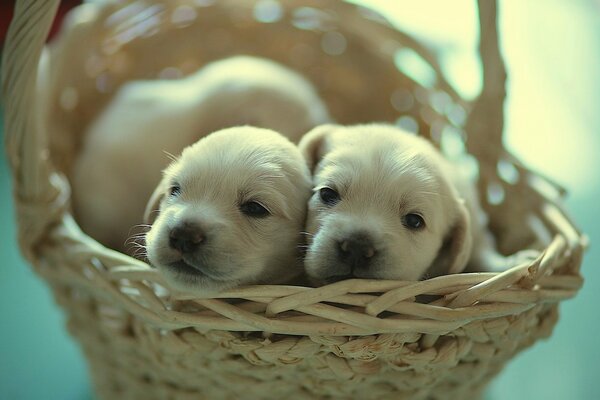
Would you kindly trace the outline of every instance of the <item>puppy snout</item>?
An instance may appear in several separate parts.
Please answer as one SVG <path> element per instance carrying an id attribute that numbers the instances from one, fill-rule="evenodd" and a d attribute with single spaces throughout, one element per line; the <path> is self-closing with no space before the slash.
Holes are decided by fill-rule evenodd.
<path id="1" fill-rule="evenodd" d="M 343 263 L 350 266 L 353 270 L 358 267 L 367 267 L 375 255 L 376 251 L 372 240 L 369 236 L 362 234 L 357 235 L 353 235 L 343 240 L 338 242 L 338 257 Z"/>
<path id="2" fill-rule="evenodd" d="M 183 253 L 190 253 L 195 251 L 205 240 L 205 235 L 202 229 L 198 225 L 187 223 L 173 227 L 169 234 L 169 243 L 170 247 Z"/>

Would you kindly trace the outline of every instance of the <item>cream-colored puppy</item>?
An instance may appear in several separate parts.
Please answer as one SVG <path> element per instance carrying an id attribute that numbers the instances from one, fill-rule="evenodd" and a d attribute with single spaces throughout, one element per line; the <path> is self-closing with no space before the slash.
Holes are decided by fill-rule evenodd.
<path id="1" fill-rule="evenodd" d="M 292 70 L 268 60 L 244 56 L 237 56 L 209 64 L 191 76 L 175 80 L 136 81 L 125 85 L 89 129 L 72 175 L 75 216 L 85 232 L 107 246 L 120 250 L 133 250 L 124 242 L 136 231 L 131 228 L 141 223 L 146 202 L 159 181 L 163 170 L 169 162 L 167 154 L 179 154 L 186 147 L 211 132 L 231 126 L 250 125 L 276 130 L 296 142 L 302 134 L 315 126 L 329 121 L 327 109 L 309 82 Z"/>
<path id="2" fill-rule="evenodd" d="M 302 273 L 300 246 L 306 213 L 306 205 L 311 193 L 310 173 L 298 149 L 287 139 L 273 131 L 249 127 L 235 127 L 213 133 L 184 150 L 180 157 L 165 170 L 162 181 L 153 194 L 146 210 L 146 221 L 153 224 L 146 236 L 147 254 L 151 264 L 159 268 L 174 286 L 209 293 L 245 284 L 269 283 L 274 284 L 288 281 Z"/>
<path id="3" fill-rule="evenodd" d="M 482 263 L 492 271 L 507 267 L 512 260 L 501 256 L 495 251 L 490 236 L 485 230 L 473 185 L 426 140 L 392 126 L 375 124 L 349 127 L 326 125 L 314 129 L 301 140 L 300 147 L 313 172 L 314 193 L 309 202 L 307 225 L 309 246 L 305 262 L 306 273 L 319 284 L 353 277 L 379 279 L 417 280 L 423 277 L 462 272 L 469 262 Z"/>

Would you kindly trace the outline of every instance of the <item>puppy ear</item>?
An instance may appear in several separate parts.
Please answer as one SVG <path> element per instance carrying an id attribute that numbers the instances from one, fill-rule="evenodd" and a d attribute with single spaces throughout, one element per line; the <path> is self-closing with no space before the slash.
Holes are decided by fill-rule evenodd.
<path id="1" fill-rule="evenodd" d="M 163 178 L 157 186 L 151 196 L 146 206 L 144 214 L 144 224 L 152 224 L 157 217 L 161 202 L 166 194 L 168 187 L 167 179 Z"/>
<path id="2" fill-rule="evenodd" d="M 470 258 L 472 247 L 471 225 L 470 216 L 464 201 L 461 198 L 458 202 L 458 211 L 456 219 L 446 238 L 438 255 L 434 262 L 428 271 L 427 275 L 431 277 L 462 272 L 465 268 Z"/>
<path id="3" fill-rule="evenodd" d="M 313 173 L 317 165 L 329 150 L 330 146 L 328 139 L 331 133 L 340 128 L 340 125 L 330 124 L 327 124 L 316 127 L 303 136 L 298 145 L 299 148 L 303 156 L 306 161 L 310 171 Z"/>

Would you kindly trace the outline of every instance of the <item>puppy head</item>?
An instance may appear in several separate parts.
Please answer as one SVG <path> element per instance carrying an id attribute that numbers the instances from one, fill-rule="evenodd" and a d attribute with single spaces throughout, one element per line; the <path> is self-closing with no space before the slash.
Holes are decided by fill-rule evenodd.
<path id="1" fill-rule="evenodd" d="M 215 132 L 184 150 L 180 157 L 165 170 L 163 178 L 148 203 L 144 219 L 153 225 L 146 236 L 148 260 L 163 272 L 173 286 L 210 293 L 239 285 L 263 282 L 276 283 L 289 279 L 303 272 L 298 264 L 299 242 L 306 215 L 306 204 L 310 194 L 310 176 L 302 156 L 293 144 L 274 131 L 248 127 L 236 127 Z"/>
<path id="2" fill-rule="evenodd" d="M 461 272 L 470 256 L 471 247 L 469 215 L 464 203 L 459 197 L 448 176 L 449 166 L 438 152 L 427 141 L 394 127 L 382 125 L 367 125 L 351 127 L 324 125 L 313 130 L 304 137 L 299 146 L 313 173 L 313 195 L 309 201 L 307 224 L 309 243 L 305 266 L 308 275 L 319 283 L 330 282 L 351 277 L 381 279 L 417 280 L 426 273 L 435 274 Z"/>

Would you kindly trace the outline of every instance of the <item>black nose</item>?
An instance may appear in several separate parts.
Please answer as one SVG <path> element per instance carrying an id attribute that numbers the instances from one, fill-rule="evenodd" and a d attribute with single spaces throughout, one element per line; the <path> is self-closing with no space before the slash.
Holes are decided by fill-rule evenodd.
<path id="1" fill-rule="evenodd" d="M 184 224 L 177 226 L 170 231 L 169 238 L 169 243 L 170 247 L 183 253 L 190 253 L 196 250 L 204 242 L 205 238 L 204 233 L 200 227 L 194 224 L 184 223 Z"/>
<path id="2" fill-rule="evenodd" d="M 356 267 L 367 267 L 375 255 L 376 251 L 371 239 L 368 235 L 360 234 L 350 236 L 342 241 L 338 242 L 338 258 L 345 264 L 351 267 L 353 271 Z"/>

